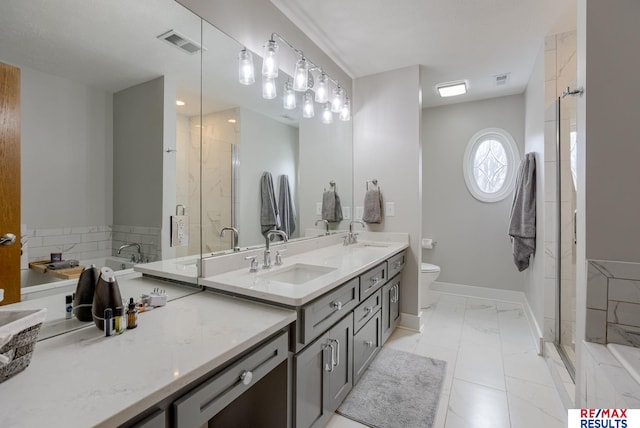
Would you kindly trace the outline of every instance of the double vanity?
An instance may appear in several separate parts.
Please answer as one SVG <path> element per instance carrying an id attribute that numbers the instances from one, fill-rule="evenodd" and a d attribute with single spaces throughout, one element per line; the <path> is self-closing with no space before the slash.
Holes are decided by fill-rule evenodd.
<path id="1" fill-rule="evenodd" d="M 0 385 L 0 401 L 4 410 L 0 415 L 0 426 L 35 426 L 48 424 L 53 420 L 67 420 L 72 426 L 227 426 L 322 427 L 359 379 L 398 323 L 401 274 L 405 261 L 409 237 L 405 234 L 365 233 L 358 244 L 342 245 L 343 234 L 272 245 L 271 251 L 281 251 L 282 264 L 251 272 L 251 257 L 261 260 L 261 249 L 203 259 L 200 266 L 202 291 L 191 289 L 133 272 L 118 278 L 123 295 L 129 295 L 129 282 L 138 286 L 148 280 L 150 289 L 164 287 L 171 301 L 165 306 L 140 314 L 138 327 L 116 337 L 105 337 L 92 325 L 38 342 L 30 367 Z M 35 305 L 35 300 L 17 305 Z"/>

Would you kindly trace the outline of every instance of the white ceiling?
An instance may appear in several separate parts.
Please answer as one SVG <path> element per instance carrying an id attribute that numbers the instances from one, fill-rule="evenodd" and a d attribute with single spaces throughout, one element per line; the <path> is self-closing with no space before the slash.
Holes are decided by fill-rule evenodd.
<path id="1" fill-rule="evenodd" d="M 326 0 L 319 1 L 300 0 L 271 0 L 277 7 L 345 70 L 351 77 L 355 78 L 418 64 L 422 66 L 423 106 L 427 107 L 457 102 L 462 102 L 520 93 L 524 91 L 545 36 L 575 29 L 576 0 Z M 435 85 L 439 83 L 466 79 L 469 92 L 464 96 L 442 99 L 436 95 Z M 495 85 L 495 75 L 510 73 L 508 84 L 499 86 Z"/>

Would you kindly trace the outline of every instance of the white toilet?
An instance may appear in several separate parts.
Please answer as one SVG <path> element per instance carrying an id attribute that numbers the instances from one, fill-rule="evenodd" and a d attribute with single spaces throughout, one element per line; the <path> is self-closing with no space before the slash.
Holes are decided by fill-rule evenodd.
<path id="1" fill-rule="evenodd" d="M 422 262 L 421 265 L 421 269 L 419 281 L 420 293 L 420 303 L 421 308 L 427 308 L 429 305 L 429 300 L 428 296 L 429 290 L 430 285 L 437 279 L 440 273 L 440 266 Z"/>

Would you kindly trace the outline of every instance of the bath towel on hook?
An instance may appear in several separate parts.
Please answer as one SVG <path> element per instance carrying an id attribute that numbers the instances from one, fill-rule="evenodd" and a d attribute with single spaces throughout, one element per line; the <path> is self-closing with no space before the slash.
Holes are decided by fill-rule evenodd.
<path id="1" fill-rule="evenodd" d="M 330 189 L 323 192 L 321 214 L 321 218 L 329 222 L 339 222 L 343 220 L 343 216 L 341 204 L 340 199 L 336 191 L 335 183 L 330 181 Z"/>
<path id="2" fill-rule="evenodd" d="M 272 177 L 271 173 L 267 172 L 263 172 L 260 182 L 261 209 L 260 214 L 261 233 L 266 237 L 267 233 L 271 230 L 278 229 L 280 226 L 280 220 L 275 195 Z"/>
<path id="3" fill-rule="evenodd" d="M 510 215 L 509 234 L 512 241 L 514 262 L 518 270 L 522 271 L 529 267 L 530 260 L 530 256 L 534 254 L 536 247 L 535 243 L 536 237 L 536 165 L 534 153 L 527 153 L 519 166 L 515 189 L 515 192 Z"/>
<path id="4" fill-rule="evenodd" d="M 296 213 L 290 189 L 288 177 L 287 175 L 281 175 L 279 178 L 279 187 L 278 208 L 279 216 L 280 214 L 281 225 L 279 229 L 285 232 L 290 238 L 296 228 Z"/>

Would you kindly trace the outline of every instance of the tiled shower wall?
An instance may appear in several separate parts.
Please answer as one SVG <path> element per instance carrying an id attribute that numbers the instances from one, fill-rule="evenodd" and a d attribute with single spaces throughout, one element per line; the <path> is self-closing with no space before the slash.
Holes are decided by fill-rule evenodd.
<path id="1" fill-rule="evenodd" d="M 587 297 L 586 336 L 587 341 L 604 344 L 614 343 L 637 347 L 640 347 L 640 263 L 588 260 Z"/>
<path id="2" fill-rule="evenodd" d="M 30 262 L 50 259 L 50 253 L 61 252 L 64 260 L 83 260 L 106 257 L 112 254 L 112 227 L 108 225 L 61 228 L 33 229 L 27 229 L 22 238 L 24 253 Z"/>
<path id="3" fill-rule="evenodd" d="M 141 247 L 143 259 L 144 262 L 152 262 L 162 259 L 161 248 L 161 227 L 155 227 L 135 226 L 119 225 L 113 225 L 113 250 L 111 255 L 116 255 L 118 248 L 126 243 L 139 243 Z M 133 252 L 137 252 L 136 248 L 127 248 L 122 250 L 120 257 L 130 258 Z"/>

